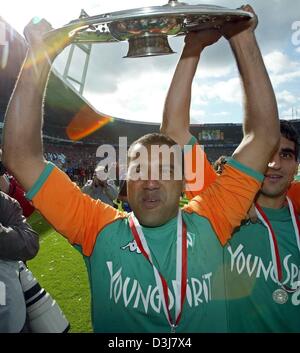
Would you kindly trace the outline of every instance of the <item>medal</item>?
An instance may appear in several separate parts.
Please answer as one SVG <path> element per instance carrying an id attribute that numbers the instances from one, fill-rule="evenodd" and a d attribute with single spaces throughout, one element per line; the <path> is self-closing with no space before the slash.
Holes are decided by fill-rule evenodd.
<path id="1" fill-rule="evenodd" d="M 288 300 L 288 293 L 283 289 L 278 289 L 274 291 L 272 296 L 274 301 L 278 304 L 285 304 Z"/>
<path id="2" fill-rule="evenodd" d="M 175 317 L 173 320 L 169 308 L 168 285 L 165 279 L 155 266 L 152 259 L 151 253 L 141 227 L 136 217 L 131 213 L 129 220 L 130 229 L 138 247 L 145 258 L 152 266 L 156 283 L 162 302 L 164 312 L 171 329 L 171 333 L 175 333 L 177 327 L 181 318 L 182 310 L 186 296 L 187 278 L 187 233 L 186 226 L 182 218 L 181 210 L 179 208 L 177 219 L 177 242 L 176 249 L 176 277 L 175 300 Z"/>
<path id="3" fill-rule="evenodd" d="M 283 274 L 278 244 L 274 231 L 271 224 L 266 215 L 260 206 L 257 203 L 255 207 L 258 217 L 262 223 L 268 230 L 271 251 L 271 255 L 274 268 L 275 277 L 278 285 L 281 287 L 273 292 L 272 297 L 275 302 L 279 304 L 285 304 L 288 300 L 288 293 L 293 293 L 300 289 L 299 284 L 299 280 L 295 290 L 282 283 L 283 281 Z M 287 196 L 287 200 L 290 212 L 295 233 L 296 241 L 300 253 L 300 222 L 294 206 L 289 198 Z"/>
<path id="4" fill-rule="evenodd" d="M 173 324 L 171 326 L 171 333 L 176 333 L 176 329 L 177 325 Z"/>

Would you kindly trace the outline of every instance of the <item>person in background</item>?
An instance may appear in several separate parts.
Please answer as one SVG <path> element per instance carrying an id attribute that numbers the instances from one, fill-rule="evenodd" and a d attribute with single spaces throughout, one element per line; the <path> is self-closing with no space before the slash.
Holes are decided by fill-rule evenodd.
<path id="1" fill-rule="evenodd" d="M 26 306 L 24 298 L 23 291 L 19 278 L 19 260 L 26 261 L 31 259 L 37 254 L 39 247 L 39 241 L 38 234 L 30 227 L 22 213 L 22 210 L 18 202 L 2 192 L 0 192 L 0 332 L 28 332 L 29 328 L 26 319 Z"/>
<path id="2" fill-rule="evenodd" d="M 37 281 L 32 287 L 26 285 L 26 294 L 21 278 L 25 279 L 26 284 L 32 280 L 33 276 L 26 266 L 26 261 L 32 259 L 37 254 L 39 247 L 39 239 L 38 235 L 29 225 L 24 218 L 30 216 L 35 210 L 34 206 L 26 199 L 24 191 L 13 177 L 8 173 L 0 160 L 0 184 L 2 192 L 0 192 L 0 287 L 0 332 L 20 332 L 24 333 L 33 332 L 67 332 L 70 326 L 56 303 L 52 300 L 51 310 L 41 306 L 45 296 L 51 296 L 48 292 L 41 288 Z M 45 316 L 52 310 L 50 314 L 51 318 L 48 326 L 38 325 L 36 313 L 40 307 L 40 322 L 43 322 Z M 35 317 L 34 325 L 39 327 L 42 331 L 34 331 L 37 327 L 33 327 L 27 312 L 28 305 L 32 311 L 33 305 L 36 305 L 33 314 Z M 38 297 L 40 302 L 36 303 Z M 23 276 L 20 274 L 23 270 Z M 10 196 L 6 195 L 10 192 Z"/>
<path id="3" fill-rule="evenodd" d="M 118 209 L 129 213 L 130 212 L 132 211 L 128 202 L 127 191 L 127 184 L 126 180 L 122 180 L 120 184 L 120 190 L 117 197 L 117 204 L 119 208 Z"/>
<path id="4" fill-rule="evenodd" d="M 25 194 L 23 190 L 14 178 L 8 174 L 2 162 L 2 151 L 0 148 L 0 249 L 0 332 L 29 332 L 30 330 L 26 313 L 26 306 L 22 287 L 19 278 L 19 261 L 26 261 L 32 259 L 37 253 L 39 249 L 39 239 L 38 235 L 29 225 L 24 217 L 29 217 L 35 210 L 34 206 L 25 198 Z"/>
<path id="5" fill-rule="evenodd" d="M 222 156 L 220 157 L 214 162 L 213 167 L 215 171 L 218 175 L 222 174 L 222 173 L 224 169 L 224 167 L 227 161 L 227 157 L 226 156 Z"/>
<path id="6" fill-rule="evenodd" d="M 26 199 L 24 190 L 23 190 L 14 177 L 9 174 L 4 166 L 2 162 L 2 149 L 0 149 L 0 191 L 2 191 L 13 198 L 17 200 L 22 208 L 23 212 L 23 215 L 27 218 L 33 213 L 35 209 L 31 202 Z"/>
<path id="7" fill-rule="evenodd" d="M 117 187 L 112 179 L 108 178 L 105 180 L 101 179 L 101 168 L 104 172 L 104 167 L 99 165 L 95 169 L 94 174 L 92 180 L 88 180 L 86 184 L 82 188 L 82 192 L 88 195 L 96 200 L 98 199 L 105 203 L 109 205 L 114 206 L 114 201 L 118 195 L 118 191 Z"/>

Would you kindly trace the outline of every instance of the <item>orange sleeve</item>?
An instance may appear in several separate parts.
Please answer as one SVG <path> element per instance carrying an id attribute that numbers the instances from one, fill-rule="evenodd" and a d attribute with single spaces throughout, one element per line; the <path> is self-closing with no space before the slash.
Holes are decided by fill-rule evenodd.
<path id="1" fill-rule="evenodd" d="M 217 177 L 214 183 L 199 195 L 192 199 L 184 209 L 190 213 L 194 212 L 201 216 L 205 217 L 209 220 L 221 243 L 223 246 L 229 240 L 234 229 L 239 226 L 241 222 L 245 217 L 253 201 L 256 194 L 259 190 L 264 176 L 232 159 L 226 165 L 221 176 Z"/>
<path id="2" fill-rule="evenodd" d="M 218 176 L 210 162 L 208 161 L 206 153 L 205 153 L 203 149 L 204 159 L 204 186 L 200 192 L 203 191 L 215 181 Z"/>
<path id="3" fill-rule="evenodd" d="M 186 188 L 185 192 L 186 196 L 189 200 L 193 198 L 201 193 L 212 183 L 216 180 L 217 176 L 213 168 L 209 162 L 205 153 L 202 147 L 198 143 L 194 136 L 189 143 L 193 146 L 187 151 L 185 151 L 184 157 L 185 169 L 186 175 L 190 175 L 190 177 L 186 177 Z"/>
<path id="4" fill-rule="evenodd" d="M 91 255 L 98 234 L 105 226 L 120 218 L 126 217 L 126 214 L 118 211 L 112 207 L 98 200 L 95 200 L 82 193 L 75 183 L 71 182 L 67 175 L 60 170 L 49 163 L 42 174 L 33 187 L 27 194 L 27 198 L 32 199 L 34 205 L 54 228 L 68 239 L 73 244 L 81 245 L 83 253 L 87 256 Z"/>
<path id="5" fill-rule="evenodd" d="M 289 189 L 287 194 L 289 198 L 290 198 L 294 205 L 298 214 L 300 214 L 300 182 L 295 181 L 295 182 L 292 183 Z"/>

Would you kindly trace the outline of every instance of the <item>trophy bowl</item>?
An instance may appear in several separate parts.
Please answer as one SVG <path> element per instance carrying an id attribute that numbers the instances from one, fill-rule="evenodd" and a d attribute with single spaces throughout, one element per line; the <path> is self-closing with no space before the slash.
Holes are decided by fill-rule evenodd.
<path id="1" fill-rule="evenodd" d="M 225 8 L 225 7 L 210 5 L 191 5 L 174 0 L 169 0 L 169 3 L 165 5 L 140 8 L 120 11 L 93 16 L 88 16 L 86 12 L 82 10 L 80 17 L 59 29 L 48 32 L 48 37 L 58 31 L 67 31 L 70 35 L 75 29 L 76 33 L 73 38 L 73 43 L 96 43 L 124 41 L 128 41 L 129 45 L 129 49 L 126 57 L 131 58 L 158 55 L 164 55 L 173 53 L 168 42 L 168 36 L 173 36 L 184 35 L 190 31 L 200 31 L 206 29 L 220 29 L 227 22 L 234 22 L 247 21 L 254 16 L 250 13 L 245 11 Z"/>
<path id="2" fill-rule="evenodd" d="M 160 16 L 158 17 L 144 17 L 121 21 L 114 21 L 108 24 L 108 27 L 112 36 L 120 41 L 128 40 L 129 44 L 128 52 L 126 57 L 132 58 L 135 57 L 140 57 L 172 54 L 173 52 L 168 42 L 167 35 L 177 35 L 182 29 L 183 24 L 181 18 L 173 17 Z"/>
<path id="3" fill-rule="evenodd" d="M 176 35 L 181 31 L 183 24 L 181 17 L 163 16 L 158 17 L 149 17 L 137 18 L 130 20 L 118 21 L 114 21 L 108 24 L 108 27 L 112 36 L 121 41 L 127 40 L 133 37 L 143 36 L 148 35 Z"/>

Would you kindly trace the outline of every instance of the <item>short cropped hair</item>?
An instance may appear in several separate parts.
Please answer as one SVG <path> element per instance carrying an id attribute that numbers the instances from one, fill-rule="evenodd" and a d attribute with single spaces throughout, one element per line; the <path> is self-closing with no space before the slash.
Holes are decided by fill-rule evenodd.
<path id="1" fill-rule="evenodd" d="M 299 135 L 297 131 L 291 122 L 286 120 L 280 120 L 280 131 L 282 136 L 291 141 L 294 142 L 295 148 L 295 159 L 298 160 L 299 148 Z"/>
<path id="2" fill-rule="evenodd" d="M 162 145 L 166 145 L 170 147 L 174 146 L 178 146 L 180 147 L 177 142 L 176 143 L 173 139 L 166 135 L 161 133 L 150 133 L 141 137 L 132 143 L 129 148 L 128 153 L 128 158 L 129 160 L 130 153 L 132 149 L 133 149 L 135 145 L 140 144 L 146 147 L 148 146 L 157 145 L 161 146 Z M 182 150 L 182 154 L 181 158 L 182 162 L 182 176 L 184 176 L 184 159 L 183 150 L 181 149 Z"/>

